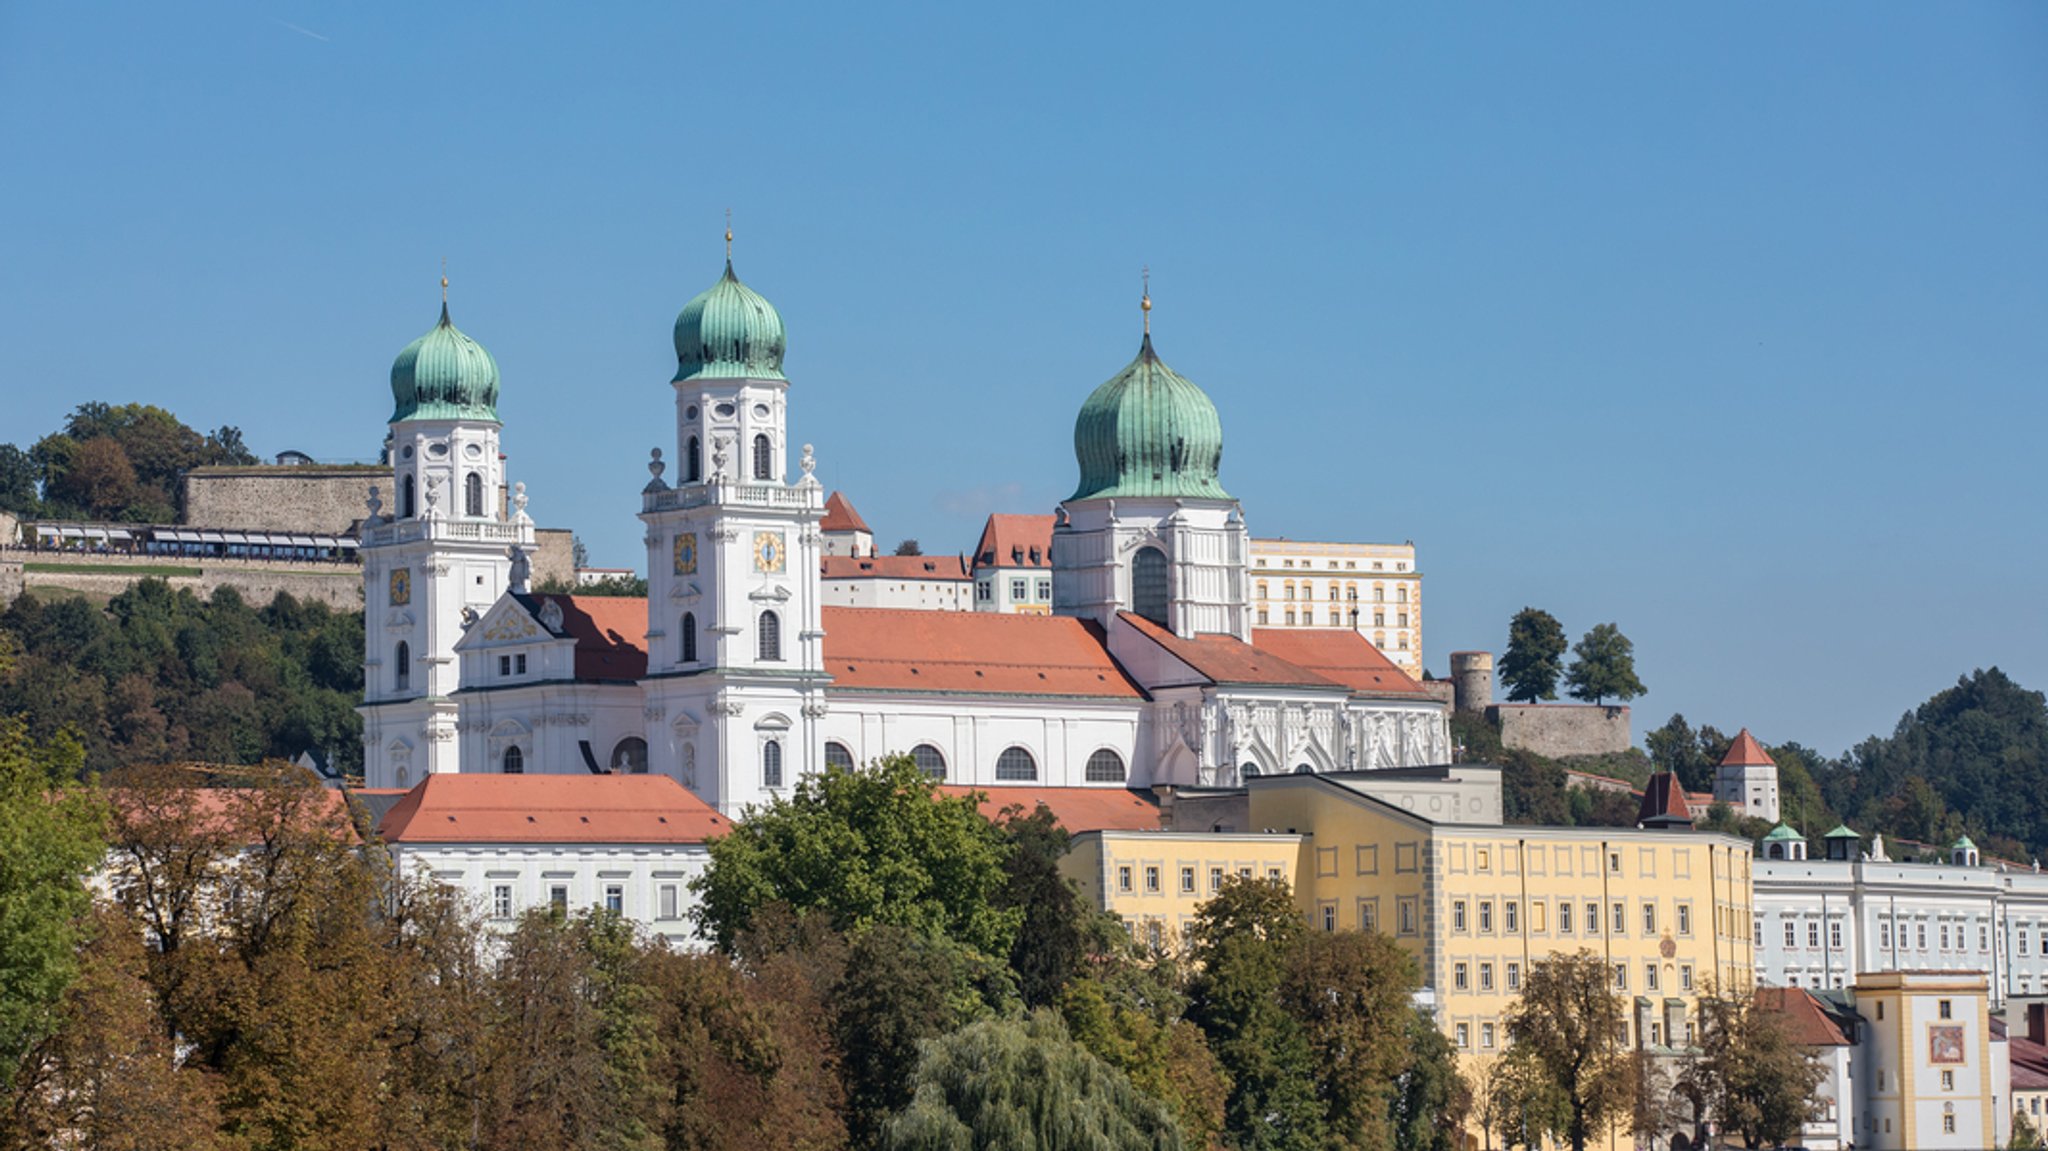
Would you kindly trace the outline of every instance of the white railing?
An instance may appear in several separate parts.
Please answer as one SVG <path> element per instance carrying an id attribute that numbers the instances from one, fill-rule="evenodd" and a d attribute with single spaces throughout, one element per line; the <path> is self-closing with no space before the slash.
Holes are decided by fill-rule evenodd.
<path id="1" fill-rule="evenodd" d="M 363 543 L 370 545 L 380 545 L 432 538 L 512 544 L 523 540 L 523 525 L 475 520 L 428 520 L 414 519 L 397 521 L 364 528 L 362 535 Z"/>
<path id="2" fill-rule="evenodd" d="M 772 484 L 734 483 L 712 482 L 643 493 L 643 510 L 647 512 L 684 509 L 717 504 L 799 509 L 817 506 L 815 489 Z"/>

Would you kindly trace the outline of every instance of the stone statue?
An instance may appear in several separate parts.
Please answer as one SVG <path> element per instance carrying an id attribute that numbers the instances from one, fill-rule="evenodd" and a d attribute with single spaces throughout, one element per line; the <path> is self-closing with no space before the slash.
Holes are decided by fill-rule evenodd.
<path id="1" fill-rule="evenodd" d="M 802 445 L 802 452 L 800 460 L 800 468 L 803 474 L 807 477 L 811 476 L 815 469 L 816 464 L 813 445 L 808 443 Z"/>
<path id="2" fill-rule="evenodd" d="M 563 627 L 563 612 L 557 600 L 549 599 L 544 602 L 539 613 L 541 624 L 551 632 L 560 633 Z"/>
<path id="3" fill-rule="evenodd" d="M 647 467 L 652 477 L 642 491 L 647 492 L 655 492 L 667 490 L 668 486 L 662 477 L 667 465 L 662 458 L 662 451 L 658 446 L 651 450 L 651 455 Z"/>
<path id="4" fill-rule="evenodd" d="M 514 594 L 530 594 L 531 564 L 525 548 L 518 545 L 513 545 L 507 549 L 511 560 L 509 590 Z"/>
<path id="5" fill-rule="evenodd" d="M 525 523 L 530 521 L 526 511 L 528 500 L 525 483 L 522 481 L 515 484 L 512 502 L 515 512 L 515 522 Z"/>
<path id="6" fill-rule="evenodd" d="M 372 484 L 369 488 L 366 504 L 369 514 L 365 521 L 363 526 L 367 528 L 379 525 L 384 522 L 381 513 L 383 503 L 378 486 Z"/>

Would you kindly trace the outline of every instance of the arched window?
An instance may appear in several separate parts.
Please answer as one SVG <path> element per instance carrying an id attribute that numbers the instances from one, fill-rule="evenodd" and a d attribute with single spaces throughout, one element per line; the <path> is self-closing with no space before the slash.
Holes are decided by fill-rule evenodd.
<path id="1" fill-rule="evenodd" d="M 778 661 L 782 659 L 780 640 L 779 618 L 774 611 L 763 611 L 759 617 L 758 628 L 758 659 L 765 661 Z"/>
<path id="2" fill-rule="evenodd" d="M 772 447 L 770 439 L 766 434 L 756 434 L 753 440 L 753 478 L 757 480 L 767 480 L 772 478 Z"/>
<path id="3" fill-rule="evenodd" d="M 685 482 L 695 483 L 701 481 L 701 447 L 699 438 L 693 434 L 687 441 L 685 468 Z"/>
<path id="4" fill-rule="evenodd" d="M 480 517 L 484 515 L 484 488 L 482 476 L 476 472 L 471 472 L 466 475 L 464 483 L 465 497 L 465 515 L 472 517 Z"/>
<path id="5" fill-rule="evenodd" d="M 396 689 L 400 691 L 410 690 L 411 667 L 410 650 L 408 642 L 401 641 L 397 644 L 394 655 L 394 680 Z"/>
<path id="6" fill-rule="evenodd" d="M 645 740 L 639 737 L 626 737 L 615 745 L 610 759 L 611 769 L 614 773 L 631 774 L 646 774 L 648 748 Z"/>
<path id="7" fill-rule="evenodd" d="M 1035 759 L 1028 750 L 1017 746 L 1012 746 L 1001 753 L 996 764 L 996 780 L 1001 781 L 1035 781 L 1037 777 Z"/>
<path id="8" fill-rule="evenodd" d="M 915 764 L 926 776 L 943 781 L 947 776 L 947 765 L 944 755 L 935 746 L 922 743 L 913 748 L 911 754 Z"/>
<path id="9" fill-rule="evenodd" d="M 697 648 L 697 634 L 696 621 L 693 612 L 684 612 L 680 623 L 681 656 L 682 662 L 694 662 L 698 659 Z"/>
<path id="10" fill-rule="evenodd" d="M 852 769 L 856 764 L 848 746 L 836 741 L 827 741 L 824 747 L 824 762 L 828 768 Z"/>
<path id="11" fill-rule="evenodd" d="M 779 788 L 783 786 L 783 762 L 782 747 L 778 739 L 769 739 L 762 744 L 762 776 L 763 786 L 770 788 Z"/>
<path id="12" fill-rule="evenodd" d="M 1162 626 L 1167 625 L 1169 590 L 1168 564 L 1165 555 L 1158 548 L 1147 546 L 1137 551 L 1132 564 L 1132 610 L 1138 615 Z"/>
<path id="13" fill-rule="evenodd" d="M 503 753 L 501 760 L 502 773 L 507 774 L 522 774 L 524 770 L 524 757 L 522 749 L 516 745 L 507 747 Z"/>
<path id="14" fill-rule="evenodd" d="M 1256 763 L 1247 762 L 1242 765 L 1240 769 L 1240 774 L 1241 778 L 1247 778 L 1260 776 L 1262 772 Z"/>
<path id="15" fill-rule="evenodd" d="M 1311 764 L 1303 763 L 1297 765 L 1294 770 L 1294 774 L 1316 774 Z"/>
<path id="16" fill-rule="evenodd" d="M 1121 782 L 1125 780 L 1126 775 L 1124 762 L 1116 751 L 1107 748 L 1098 750 L 1091 755 L 1085 767 L 1085 779 L 1089 782 Z"/>
<path id="17" fill-rule="evenodd" d="M 396 786 L 401 789 L 407 789 L 410 785 L 410 776 L 409 767 L 400 764 L 396 769 L 395 776 Z"/>
<path id="18" fill-rule="evenodd" d="M 400 508 L 400 518 L 409 519 L 415 517 L 416 499 L 416 489 L 415 478 L 411 475 L 405 475 L 402 480 L 400 490 L 401 495 Z"/>

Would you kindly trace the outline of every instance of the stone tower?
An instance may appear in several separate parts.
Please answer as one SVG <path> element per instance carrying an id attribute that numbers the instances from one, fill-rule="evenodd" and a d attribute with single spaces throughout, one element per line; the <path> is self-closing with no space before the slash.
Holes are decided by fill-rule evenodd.
<path id="1" fill-rule="evenodd" d="M 1450 653 L 1455 710 L 1462 713 L 1482 714 L 1493 703 L 1494 683 L 1492 653 L 1484 651 L 1463 651 Z"/>
<path id="2" fill-rule="evenodd" d="M 1779 784 L 1777 766 L 1745 727 L 1739 733 L 1717 766 L 1714 788 L 1715 799 L 1741 814 L 1774 822 L 1780 819 Z"/>
<path id="3" fill-rule="evenodd" d="M 670 775 L 728 814 L 786 791 L 800 775 L 823 766 L 818 721 L 825 715 L 821 567 L 824 495 L 806 445 L 798 482 L 788 482 L 784 325 L 774 307 L 735 276 L 729 254 L 723 277 L 685 305 L 674 326 L 678 474 L 672 487 L 657 449 L 641 499 L 649 577 L 645 717 L 651 769 Z"/>
<path id="4" fill-rule="evenodd" d="M 1075 450 L 1082 474 L 1076 492 L 1058 507 L 1051 548 L 1054 613 L 1096 620 L 1107 628 L 1119 612 L 1128 611 L 1184 637 L 1202 633 L 1227 634 L 1248 642 L 1251 637 L 1248 575 L 1249 537 L 1239 504 L 1219 483 L 1223 433 L 1215 406 L 1201 388 L 1174 372 L 1157 356 L 1149 335 L 1149 293 L 1143 301 L 1147 325 L 1137 358 L 1088 396 L 1075 422 Z"/>
<path id="5" fill-rule="evenodd" d="M 391 505 L 373 492 L 362 538 L 365 615 L 365 693 L 363 705 L 366 785 L 373 787 L 409 787 L 427 773 L 457 771 L 456 706 L 459 666 L 454 649 L 464 630 L 510 586 L 522 592 L 535 537 L 521 484 L 510 520 L 501 511 L 504 470 L 495 405 L 499 391 L 499 369 L 486 349 L 452 324 L 444 296 L 439 324 L 401 351 L 389 374 L 395 405 L 390 425 Z"/>

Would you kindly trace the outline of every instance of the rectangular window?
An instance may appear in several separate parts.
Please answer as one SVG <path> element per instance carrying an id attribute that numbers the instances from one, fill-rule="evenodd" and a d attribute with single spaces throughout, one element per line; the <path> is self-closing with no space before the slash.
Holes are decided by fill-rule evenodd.
<path id="1" fill-rule="evenodd" d="M 1469 1048 L 1469 1024 L 1461 1022 L 1456 1024 L 1454 1028 L 1455 1044 L 1460 1049 Z"/>
<path id="2" fill-rule="evenodd" d="M 1266 870 L 1266 880 L 1277 882 L 1283 879 L 1282 869 L 1277 867 L 1268 867 Z"/>
<path id="3" fill-rule="evenodd" d="M 569 902 L 569 890 L 567 886 L 558 884 L 550 887 L 549 898 L 551 908 L 558 913 L 566 912 Z"/>
<path id="4" fill-rule="evenodd" d="M 1321 915 L 1323 930 L 1327 932 L 1334 932 L 1337 928 L 1337 908 L 1335 902 L 1328 902 L 1321 905 Z"/>
<path id="5" fill-rule="evenodd" d="M 1948 924 L 1944 923 L 1939 926 L 1939 943 L 1941 951 L 1950 949 L 1950 930 Z"/>
<path id="6" fill-rule="evenodd" d="M 613 914 L 623 914 L 623 886 L 616 884 L 610 884 L 604 888 L 604 906 L 606 911 Z"/>
<path id="7" fill-rule="evenodd" d="M 986 580 L 977 582 L 976 589 L 976 600 L 982 602 L 987 602 L 993 599 L 991 582 Z"/>
<path id="8" fill-rule="evenodd" d="M 1589 901 L 1585 906 L 1585 918 L 1584 922 L 1586 934 L 1595 935 L 1599 933 L 1599 905 Z"/>
<path id="9" fill-rule="evenodd" d="M 1489 1022 L 1481 1023 L 1481 1049 L 1489 1050 L 1494 1049 L 1496 1042 L 1496 1024 Z"/>
<path id="10" fill-rule="evenodd" d="M 1796 948 L 1796 924 L 1788 920 L 1784 924 L 1784 944 L 1786 948 Z"/>
<path id="11" fill-rule="evenodd" d="M 493 887 L 493 918 L 501 920 L 508 920 L 512 918 L 514 909 L 512 885 L 507 884 L 498 884 Z"/>
<path id="12" fill-rule="evenodd" d="M 1923 951 L 1927 949 L 1927 928 L 1925 922 L 1921 922 L 1915 924 L 1916 930 L 1916 941 L 1917 949 Z"/>
<path id="13" fill-rule="evenodd" d="M 1361 931 L 1370 932 L 1377 931 L 1377 900 L 1361 899 L 1359 903 L 1359 926 Z"/>
<path id="14" fill-rule="evenodd" d="M 1815 921 L 1808 921 L 1806 925 L 1806 939 L 1808 948 L 1819 949 L 1820 943 L 1819 924 Z"/>
<path id="15" fill-rule="evenodd" d="M 1943 1133 L 1948 1134 L 1954 1134 L 1957 1130 L 1955 1114 L 1945 1114 L 1942 1118 Z"/>
<path id="16" fill-rule="evenodd" d="M 1680 984 L 1681 990 L 1691 992 L 1694 988 L 1694 974 L 1692 965 L 1680 965 Z"/>
<path id="17" fill-rule="evenodd" d="M 1941 1090 L 1946 1091 L 1953 1091 L 1955 1088 L 1955 1079 L 1953 1070 L 1943 1070 L 1941 1073 Z"/>
<path id="18" fill-rule="evenodd" d="M 1493 903 L 1489 901 L 1481 901 L 1478 906 L 1479 931 L 1490 934 L 1493 930 Z"/>
<path id="19" fill-rule="evenodd" d="M 512 662 L 510 655 L 501 655 L 499 658 L 499 673 L 502 677 L 511 675 Z"/>
<path id="20" fill-rule="evenodd" d="M 1417 910 L 1415 897 L 1400 897 L 1397 906 L 1397 921 L 1398 935 L 1411 936 L 1417 934 Z"/>
<path id="21" fill-rule="evenodd" d="M 1691 932 L 1690 904 L 1679 904 L 1675 909 L 1676 921 L 1676 933 L 1681 936 L 1689 936 Z"/>
<path id="22" fill-rule="evenodd" d="M 1610 927 L 1614 934 L 1618 936 L 1625 934 L 1625 904 L 1616 902 L 1611 905 Z"/>
<path id="23" fill-rule="evenodd" d="M 1193 894 L 1196 890 L 1196 869 L 1191 866 L 1182 866 L 1180 870 L 1180 893 L 1185 894 Z"/>
<path id="24" fill-rule="evenodd" d="M 1120 892 L 1128 893 L 1133 891 L 1134 876 L 1132 868 L 1128 865 L 1120 865 L 1117 869 L 1118 888 Z"/>
<path id="25" fill-rule="evenodd" d="M 2029 932 L 2025 929 L 2021 929 L 2018 933 L 2017 951 L 2020 956 L 2029 956 Z M 1890 934 L 1887 929 L 1886 935 Z"/>
<path id="26" fill-rule="evenodd" d="M 662 884 L 658 890 L 659 919 L 670 921 L 680 918 L 680 909 L 679 886 L 675 884 Z"/>
<path id="27" fill-rule="evenodd" d="M 1453 982 L 1455 990 L 1463 991 L 1468 989 L 1468 965 L 1463 962 L 1454 963 Z"/>
<path id="28" fill-rule="evenodd" d="M 1608 869 L 1610 874 L 1617 875 L 1621 874 L 1621 853 L 1617 851 L 1610 851 L 1608 857 Z"/>
<path id="29" fill-rule="evenodd" d="M 1052 597 L 1052 582 L 1046 578 L 1037 581 L 1036 585 L 1037 599 L 1042 602 L 1050 601 Z"/>
<path id="30" fill-rule="evenodd" d="M 1938 1018 L 1948 1020 L 1953 1018 L 1952 1011 L 1952 1001 L 1947 999 L 1938 1000 Z"/>
<path id="31" fill-rule="evenodd" d="M 1257 622 L 1262 625 L 1269 624 L 1269 610 L 1261 606 L 1257 611 Z"/>
<path id="32" fill-rule="evenodd" d="M 1647 962 L 1644 967 L 1644 987 L 1646 991 L 1654 992 L 1659 990 L 1659 974 L 1658 965 L 1654 962 Z"/>
<path id="33" fill-rule="evenodd" d="M 1843 935 L 1842 924 L 1840 920 L 1831 920 L 1829 926 L 1829 945 L 1832 949 L 1839 950 L 1843 947 Z"/>
<path id="34" fill-rule="evenodd" d="M 1518 931 L 1518 904 L 1514 901 L 1506 901 L 1503 905 L 1504 927 L 1507 932 L 1513 933 Z"/>
<path id="35" fill-rule="evenodd" d="M 1989 951 L 1988 927 L 1984 925 L 1980 924 L 1978 934 L 1978 950 L 1983 951 Z"/>
<path id="36" fill-rule="evenodd" d="M 1885 950 L 1889 950 L 1891 946 L 1891 923 L 1887 920 L 1880 923 L 1880 947 Z"/>
<path id="37" fill-rule="evenodd" d="M 1650 1046 L 1661 1046 L 1663 1041 L 1662 1022 L 1651 1022 Z"/>
<path id="38" fill-rule="evenodd" d="M 1491 962 L 1480 962 L 1479 967 L 1479 988 L 1483 991 L 1492 991 L 1494 987 L 1494 968 Z"/>
<path id="39" fill-rule="evenodd" d="M 1564 901 L 1560 901 L 1557 908 L 1558 930 L 1560 934 L 1568 934 L 1572 932 L 1572 915 L 1573 909 L 1571 903 Z"/>
<path id="40" fill-rule="evenodd" d="M 519 675 L 524 675 L 527 670 L 527 657 L 523 652 L 514 656 L 514 674 Z"/>
<path id="41" fill-rule="evenodd" d="M 1654 903 L 1646 901 L 1643 905 L 1643 931 L 1646 936 L 1655 936 L 1657 929 L 1657 922 L 1656 907 Z"/>
<path id="42" fill-rule="evenodd" d="M 1147 865 L 1145 869 L 1145 888 L 1148 894 L 1160 893 L 1161 883 L 1160 869 L 1155 865 Z"/>
<path id="43" fill-rule="evenodd" d="M 1626 964 L 1616 963 L 1614 966 L 1615 990 L 1624 992 L 1628 990 L 1627 971 Z"/>
<path id="44" fill-rule="evenodd" d="M 1224 869 L 1220 867 L 1211 867 L 1209 871 L 1209 891 L 1214 892 L 1219 891 L 1222 885 L 1224 876 Z"/>
<path id="45" fill-rule="evenodd" d="M 1506 964 L 1505 976 L 1506 980 L 1506 989 L 1512 992 L 1519 991 L 1521 982 L 1521 974 L 1520 963 L 1512 961 Z"/>
<path id="46" fill-rule="evenodd" d="M 1453 931 L 1464 932 L 1467 926 L 1467 903 L 1463 900 L 1454 900 L 1452 907 Z"/>

